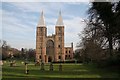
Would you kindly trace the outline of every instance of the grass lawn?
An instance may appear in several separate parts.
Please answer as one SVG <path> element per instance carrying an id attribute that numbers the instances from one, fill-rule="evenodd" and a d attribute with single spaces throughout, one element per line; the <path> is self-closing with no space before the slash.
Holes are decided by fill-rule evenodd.
<path id="1" fill-rule="evenodd" d="M 59 64 L 54 64 L 54 71 L 49 71 L 49 65 L 51 64 L 45 64 L 45 71 L 41 71 L 40 68 L 40 66 L 36 66 L 32 63 L 28 64 L 29 74 L 25 74 L 25 66 L 26 65 L 22 64 L 19 60 L 16 65 L 16 67 L 10 67 L 8 62 L 3 65 L 2 68 L 2 80 L 22 80 L 20 79 L 25 80 L 39 80 L 37 79 L 42 80 L 57 80 L 66 79 L 64 80 L 68 79 L 72 80 L 74 79 L 89 78 L 97 78 L 94 80 L 101 78 L 120 78 L 117 70 L 106 69 L 102 68 L 104 69 L 93 67 L 95 66 L 80 64 L 62 64 L 62 69 L 64 70 L 60 71 L 59 70 Z"/>

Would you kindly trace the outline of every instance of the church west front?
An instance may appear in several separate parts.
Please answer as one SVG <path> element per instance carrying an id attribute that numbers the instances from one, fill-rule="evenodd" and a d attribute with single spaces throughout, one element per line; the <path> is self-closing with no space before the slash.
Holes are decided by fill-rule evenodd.
<path id="1" fill-rule="evenodd" d="M 64 37 L 65 35 L 64 36 L 64 31 L 65 25 L 64 27 L 62 16 L 60 11 L 59 14 L 55 27 L 55 34 L 50 35 L 52 36 L 47 36 L 47 30 L 45 20 L 43 10 L 41 13 L 40 20 L 37 26 L 36 33 L 36 62 L 42 62 L 44 63 L 51 62 L 64 61 L 70 59 L 68 60 L 72 60 L 73 58 L 73 43 L 71 43 L 71 46 L 67 47 L 65 47 Z"/>

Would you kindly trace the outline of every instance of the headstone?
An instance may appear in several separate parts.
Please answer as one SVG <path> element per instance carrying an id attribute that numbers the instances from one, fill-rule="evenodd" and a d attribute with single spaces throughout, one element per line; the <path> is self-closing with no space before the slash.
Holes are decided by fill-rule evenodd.
<path id="1" fill-rule="evenodd" d="M 21 63 L 22 64 L 24 64 L 23 60 Z"/>
<path id="2" fill-rule="evenodd" d="M 50 71 L 53 71 L 53 65 L 54 64 L 50 63 Z"/>
<path id="3" fill-rule="evenodd" d="M 59 67 L 59 71 L 62 71 L 62 64 L 60 64 Z"/>
<path id="4" fill-rule="evenodd" d="M 41 70 L 45 70 L 44 67 L 44 63 L 42 61 L 41 66 Z"/>
<path id="5" fill-rule="evenodd" d="M 16 61 L 14 60 L 15 61 L 10 61 L 10 67 L 12 67 L 16 66 Z"/>
<path id="6" fill-rule="evenodd" d="M 29 70 L 28 69 L 28 64 L 29 63 L 25 62 L 25 74 L 28 74 Z"/>

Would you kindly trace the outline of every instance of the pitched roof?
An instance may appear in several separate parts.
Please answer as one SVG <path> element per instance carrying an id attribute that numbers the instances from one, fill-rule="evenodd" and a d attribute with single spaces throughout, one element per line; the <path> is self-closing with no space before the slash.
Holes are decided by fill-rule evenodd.
<path id="1" fill-rule="evenodd" d="M 56 25 L 57 26 L 64 26 L 62 17 L 61 12 L 60 10 L 58 19 Z"/>
<path id="2" fill-rule="evenodd" d="M 46 26 L 44 17 L 43 10 L 41 13 L 40 19 L 38 25 L 38 27 L 45 27 Z"/>

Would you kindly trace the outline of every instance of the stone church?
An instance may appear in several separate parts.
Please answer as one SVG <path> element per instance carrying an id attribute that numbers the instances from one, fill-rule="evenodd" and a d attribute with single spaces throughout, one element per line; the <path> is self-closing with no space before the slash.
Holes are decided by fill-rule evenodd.
<path id="1" fill-rule="evenodd" d="M 47 36 L 47 30 L 44 17 L 43 10 L 40 17 L 40 20 L 37 26 L 36 35 L 36 62 L 44 62 L 42 63 L 52 62 L 69 60 L 73 59 L 73 44 L 72 42 L 70 47 L 65 47 L 64 38 L 64 27 L 66 26 L 64 26 L 62 17 L 61 12 L 59 12 L 59 16 L 55 26 L 55 34 L 52 34 L 52 36 Z"/>

